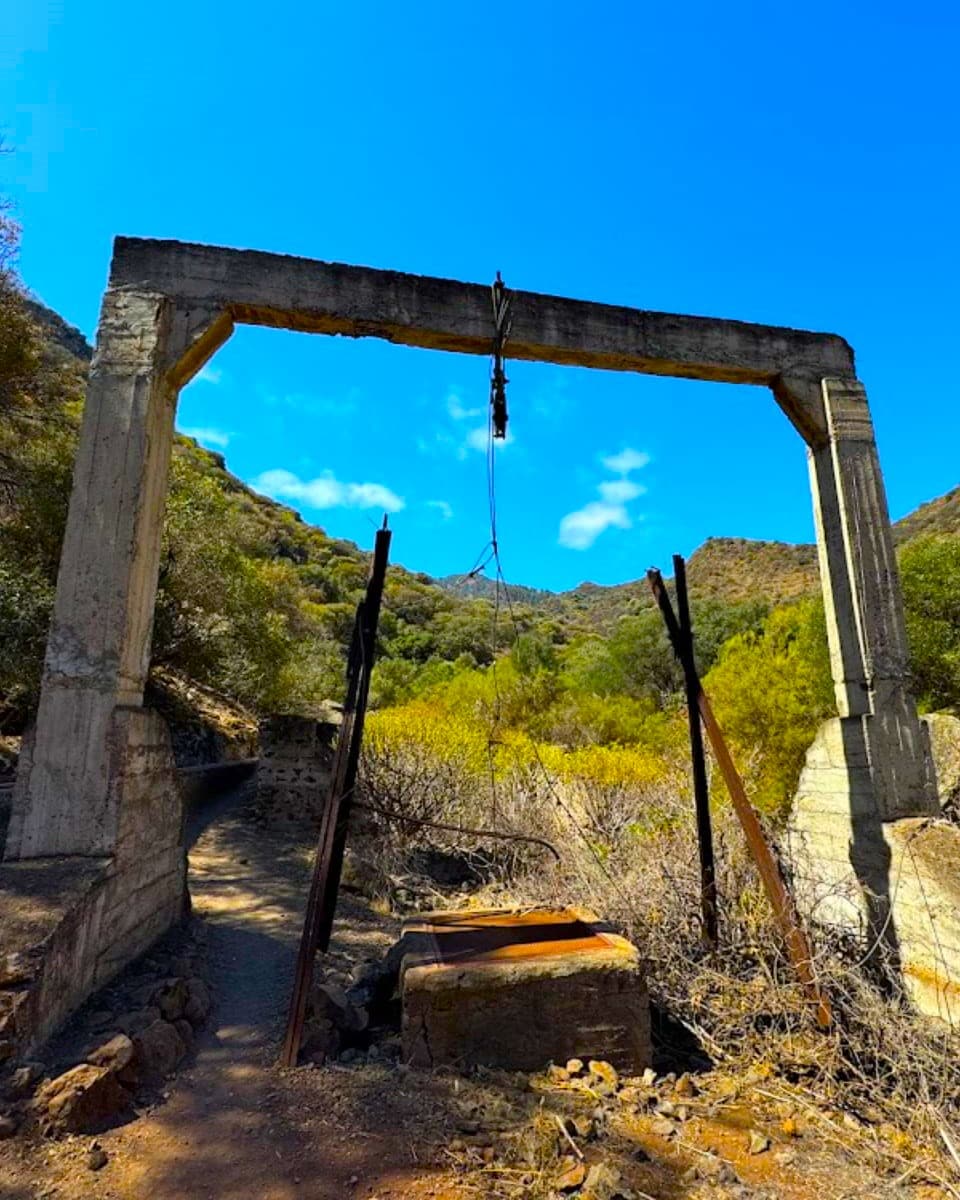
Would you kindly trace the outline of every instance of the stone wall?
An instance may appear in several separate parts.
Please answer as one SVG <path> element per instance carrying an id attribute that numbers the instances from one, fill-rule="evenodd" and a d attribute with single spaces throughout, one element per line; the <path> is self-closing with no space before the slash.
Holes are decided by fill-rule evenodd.
<path id="1" fill-rule="evenodd" d="M 271 715 L 260 723 L 260 758 L 257 773 L 256 811 L 259 818 L 265 821 L 302 821 L 313 825 L 318 821 L 327 796 L 338 723 L 331 714 L 327 719 L 290 715 Z"/>
<path id="2" fill-rule="evenodd" d="M 945 815 L 882 821 L 874 804 L 868 749 L 857 743 L 856 724 L 836 717 L 822 725 L 808 753 L 789 823 L 786 847 L 800 909 L 813 924 L 851 934 L 862 943 L 864 953 L 901 980 L 907 994 L 919 1011 L 954 1024 L 960 1023 L 960 828 L 947 815 L 952 807 L 960 778 L 960 720 L 948 716 L 922 717 Z"/>

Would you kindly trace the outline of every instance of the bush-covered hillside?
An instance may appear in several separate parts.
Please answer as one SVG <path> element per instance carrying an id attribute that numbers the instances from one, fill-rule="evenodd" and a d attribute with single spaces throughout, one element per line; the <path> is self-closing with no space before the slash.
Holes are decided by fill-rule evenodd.
<path id="1" fill-rule="evenodd" d="M 481 579 L 439 581 L 394 565 L 388 575 L 373 700 L 380 707 L 412 705 L 408 729 L 435 729 L 437 721 L 473 721 L 477 735 L 491 744 L 508 732 L 529 744 L 582 758 L 590 747 L 633 747 L 645 763 L 682 743 L 681 679 L 644 579 L 606 588 L 588 583 L 561 595 L 518 586 L 496 621 L 493 584 Z M 292 510 L 258 495 L 227 471 L 223 458 L 178 435 L 170 476 L 152 660 L 165 679 L 187 678 L 255 710 L 307 710 L 341 694 L 346 647 L 370 560 L 358 547 L 305 522 Z M 12 265 L 18 231 L 6 220 L 0 236 L 0 734 L 20 733 L 35 706 L 90 351 L 81 334 L 25 295 Z M 833 704 L 813 547 L 712 537 L 688 562 L 700 667 L 758 797 L 770 812 L 783 808 L 817 724 Z M 919 696 L 928 708 L 960 701 L 960 489 L 908 516 L 897 528 Z M 605 779 L 628 763 L 589 759 Z"/>

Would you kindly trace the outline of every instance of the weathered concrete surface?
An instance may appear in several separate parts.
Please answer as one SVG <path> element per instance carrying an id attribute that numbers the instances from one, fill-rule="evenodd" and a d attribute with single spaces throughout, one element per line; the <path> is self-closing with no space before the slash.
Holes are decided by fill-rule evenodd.
<path id="1" fill-rule="evenodd" d="M 491 342 L 491 306 L 489 286 L 258 252 L 176 242 L 117 237 L 109 287 L 174 296 L 182 308 L 215 307 L 235 321 L 321 333 L 380 337 L 401 344 L 473 354 L 489 355 Z M 854 377 L 853 352 L 841 337 L 720 319 L 660 313 L 514 290 L 508 354 L 512 358 L 693 378 L 774 386 L 781 378 L 819 381 L 823 376 Z"/>
<path id="2" fill-rule="evenodd" d="M 148 946 L 182 915 L 186 901 L 186 872 L 182 833 L 183 801 L 166 724 L 157 714 L 135 706 L 115 709 L 107 735 L 107 791 L 102 828 L 114 853 L 100 856 L 29 856 L 0 865 L 0 945 L 25 956 L 32 964 L 31 976 L 15 996 L 18 1014 L 5 1036 L 13 1040 L 17 1055 L 27 1054 L 96 988 L 102 985 Z M 24 816 L 24 790 L 18 790 L 9 839 L 16 844 Z M 29 773 L 35 751 L 33 734 L 24 740 L 19 770 Z"/>
<path id="3" fill-rule="evenodd" d="M 104 302 L 82 426 L 36 724 L 35 753 L 28 764 L 21 764 L 6 850 L 7 859 L 67 854 L 110 855 L 116 843 L 119 816 L 111 796 L 114 710 L 141 703 L 149 658 L 165 495 L 174 423 L 174 397 L 157 368 L 169 342 L 170 304 L 164 297 L 108 293 Z"/>
<path id="4" fill-rule="evenodd" d="M 630 1074 L 649 1066 L 652 1058 L 649 1004 L 644 972 L 637 950 L 624 939 L 604 930 L 589 913 L 543 909 L 519 913 L 503 910 L 472 913 L 432 913 L 404 926 L 404 937 L 409 947 L 401 967 L 403 1055 L 416 1065 L 467 1064 L 529 1071 L 576 1057 L 601 1059 Z"/>
<path id="5" fill-rule="evenodd" d="M 862 944 L 864 957 L 883 967 L 895 984 L 899 981 L 919 1012 L 960 1024 L 960 826 L 935 817 L 882 820 L 874 802 L 874 783 L 857 718 L 835 718 L 823 724 L 808 754 L 791 815 L 786 845 L 800 907 L 812 922 L 854 935 Z M 925 734 L 933 727 L 934 756 L 944 802 L 955 801 L 959 778 L 960 720 L 938 714 L 920 721 Z"/>
<path id="6" fill-rule="evenodd" d="M 122 867 L 108 859 L 74 858 L 35 859 L 0 865 L 0 945 L 26 969 L 0 988 L 0 1060 L 28 1057 L 90 993 L 109 981 L 126 963 L 147 949 L 183 913 L 186 869 L 184 851 L 177 847 L 152 853 L 139 864 Z"/>
<path id="7" fill-rule="evenodd" d="M 808 451 L 831 664 L 839 714 L 845 721 L 844 745 L 851 756 L 851 770 L 860 769 L 859 757 L 865 757 L 877 808 L 882 819 L 936 813 L 937 805 L 927 740 L 922 732 L 910 690 L 910 670 L 903 604 L 885 492 L 865 390 L 858 381 L 823 379 L 822 390 L 830 440 Z"/>

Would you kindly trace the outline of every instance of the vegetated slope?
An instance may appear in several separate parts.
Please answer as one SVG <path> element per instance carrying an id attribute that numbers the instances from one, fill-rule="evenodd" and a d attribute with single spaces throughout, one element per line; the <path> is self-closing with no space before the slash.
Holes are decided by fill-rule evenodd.
<path id="1" fill-rule="evenodd" d="M 897 544 L 901 545 L 917 537 L 935 534 L 960 534 L 960 487 L 956 487 L 943 495 L 923 504 L 912 513 L 893 524 L 894 537 Z"/>
<path id="2" fill-rule="evenodd" d="M 820 585 L 816 546 L 732 537 L 709 537 L 686 562 L 690 592 L 695 599 L 719 601 L 732 604 L 761 599 L 773 606 L 815 593 Z M 634 614 L 653 605 L 647 582 L 643 579 L 616 585 L 599 585 L 587 581 L 568 591 L 556 593 L 510 584 L 511 598 L 544 613 L 559 617 L 563 622 L 602 634 L 608 633 L 622 616 Z M 894 542 L 900 547 L 921 536 L 960 534 L 960 486 L 925 504 L 893 525 Z M 495 596 L 495 581 L 477 577 L 464 583 L 463 577 L 449 576 L 436 580 L 439 586 L 456 594 Z"/>
<path id="3" fill-rule="evenodd" d="M 364 587 L 369 555 L 350 541 L 331 537 L 287 507 L 256 493 L 226 469 L 224 458 L 179 435 L 176 442 L 158 608 L 155 661 L 214 687 L 220 686 L 254 707 L 337 693 L 342 677 L 342 652 L 350 636 L 354 607 Z M 465 658 L 486 663 L 512 640 L 512 621 L 502 620 L 494 647 L 491 618 L 496 589 L 490 578 L 451 576 L 438 580 L 394 566 L 390 572 L 382 624 L 382 657 L 416 669 L 431 661 Z M 693 598 L 733 604 L 760 600 L 770 606 L 814 592 L 818 584 L 814 546 L 718 537 L 709 539 L 689 558 L 688 575 Z M 522 630 L 536 629 L 555 642 L 565 642 L 580 633 L 611 634 L 622 617 L 647 611 L 653 603 L 644 578 L 611 587 L 587 583 L 561 594 L 510 583 L 510 600 Z M 80 333 L 42 305 L 29 300 L 27 309 L 42 330 L 51 358 L 86 370 L 92 351 Z M 895 527 L 898 543 L 926 533 L 960 531 L 960 488 L 919 508 Z M 271 667 L 269 659 L 286 656 L 290 663 L 283 669 Z M 235 585 L 221 587 L 218 570 Z M 240 661 L 252 646 L 254 662 Z M 68 464 L 59 464 L 65 488 Z M 233 655 L 234 667 L 223 665 Z"/>

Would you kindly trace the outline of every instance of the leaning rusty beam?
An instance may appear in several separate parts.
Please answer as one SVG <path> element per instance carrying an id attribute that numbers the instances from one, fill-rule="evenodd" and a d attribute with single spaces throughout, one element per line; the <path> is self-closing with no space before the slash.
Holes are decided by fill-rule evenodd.
<path id="1" fill-rule="evenodd" d="M 792 964 L 808 998 L 814 1006 L 818 1023 L 828 1029 L 833 1021 L 829 1001 L 819 986 L 814 973 L 812 948 L 802 925 L 792 896 L 775 854 L 749 798 L 708 699 L 698 678 L 697 683 L 698 708 L 720 770 L 722 774 L 776 920 L 786 944 Z M 679 659 L 683 650 L 681 630 L 659 570 L 651 569 L 648 573 L 648 580 L 665 622 L 671 643 Z"/>
<path id="2" fill-rule="evenodd" d="M 358 605 L 347 668 L 348 686 L 326 805 L 322 816 L 314 865 L 297 962 L 287 1024 L 280 1059 L 282 1066 L 296 1066 L 317 951 L 328 949 L 342 869 L 350 807 L 355 784 L 371 673 L 373 665 L 377 630 L 391 535 L 384 527 L 377 534 L 371 573 L 364 598 Z"/>
<path id="3" fill-rule="evenodd" d="M 159 240 L 118 237 L 115 242 L 109 287 L 168 296 L 183 310 L 217 310 L 235 321 L 311 332 L 376 337 L 411 346 L 483 355 L 489 354 L 493 335 L 489 286 L 254 251 Z M 513 290 L 508 354 L 511 358 L 718 381 L 772 386 L 782 378 L 818 381 L 825 377 L 854 378 L 854 352 L 841 336 L 716 318 L 671 314 Z"/>

